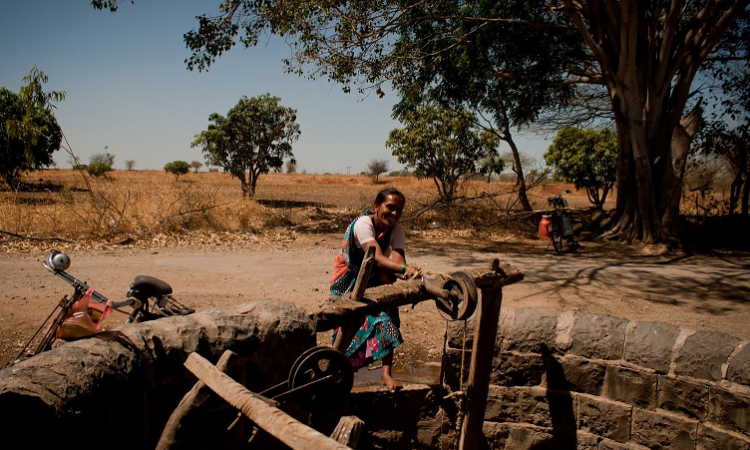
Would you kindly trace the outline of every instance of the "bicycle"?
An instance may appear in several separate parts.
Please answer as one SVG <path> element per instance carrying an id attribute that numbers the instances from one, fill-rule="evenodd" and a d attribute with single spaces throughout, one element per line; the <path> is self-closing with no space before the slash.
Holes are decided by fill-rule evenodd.
<path id="1" fill-rule="evenodd" d="M 154 277 L 143 275 L 137 275 L 126 294 L 127 300 L 114 302 L 66 272 L 71 263 L 70 257 L 64 253 L 52 249 L 46 260 L 42 262 L 43 267 L 68 283 L 75 289 L 70 298 L 65 294 L 20 352 L 16 360 L 25 355 L 32 356 L 50 349 L 57 339 L 72 340 L 92 336 L 97 332 L 102 322 L 111 312 L 115 311 L 128 314 L 127 323 L 140 322 L 176 315 L 184 315 L 193 313 L 194 309 L 185 306 L 172 297 L 172 289 L 169 284 Z M 48 328 L 33 352 L 26 352 L 44 328 Z M 56 317 L 48 325 L 52 316 Z"/>
<path id="2" fill-rule="evenodd" d="M 570 219 L 567 213 L 568 203 L 564 196 L 572 192 L 567 188 L 564 192 L 548 197 L 547 202 L 554 209 L 550 215 L 543 215 L 540 223 L 539 232 L 539 236 L 549 238 L 557 254 L 562 254 L 564 251 L 564 244 L 567 243 L 568 251 L 575 251 L 580 245 L 575 241 L 574 234 Z"/>

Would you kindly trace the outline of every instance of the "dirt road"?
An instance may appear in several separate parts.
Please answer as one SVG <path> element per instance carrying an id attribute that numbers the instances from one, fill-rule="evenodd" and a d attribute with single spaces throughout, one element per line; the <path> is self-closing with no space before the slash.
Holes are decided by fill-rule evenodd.
<path id="1" fill-rule="evenodd" d="M 731 255 L 719 257 L 626 255 L 598 244 L 585 243 L 579 255 L 555 256 L 538 241 L 509 243 L 460 240 L 436 243 L 432 238 L 410 239 L 409 261 L 429 270 L 445 272 L 486 265 L 495 256 L 525 272 L 525 281 L 504 289 L 504 305 L 513 307 L 542 306 L 585 312 L 610 314 L 636 320 L 662 321 L 697 329 L 716 329 L 750 340 L 750 257 Z M 300 235 L 292 240 L 252 243 L 240 246 L 199 244 L 182 247 L 114 247 L 93 251 L 67 251 L 72 259 L 70 273 L 112 299 L 122 299 L 134 275 L 147 274 L 171 283 L 178 299 L 198 309 L 270 299 L 292 301 L 313 312 L 327 299 L 331 265 L 340 239 L 338 235 Z M 13 359 L 62 295 L 71 293 L 69 286 L 43 269 L 40 263 L 46 255 L 46 249 L 40 248 L 29 253 L 4 254 L 0 257 L 3 291 L 0 297 L 0 367 Z M 422 303 L 413 308 L 401 307 L 402 329 L 406 342 L 397 352 L 397 363 L 439 360 L 445 323 L 431 303 Z M 124 315 L 114 315 L 105 322 L 110 329 L 124 320 Z M 321 334 L 318 342 L 325 342 L 328 337 Z"/>

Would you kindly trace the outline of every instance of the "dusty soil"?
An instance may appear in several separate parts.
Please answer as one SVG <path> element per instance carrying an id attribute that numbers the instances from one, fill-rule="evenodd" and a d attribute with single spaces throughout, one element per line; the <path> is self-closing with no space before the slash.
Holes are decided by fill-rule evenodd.
<path id="1" fill-rule="evenodd" d="M 585 242 L 577 254 L 557 256 L 542 242 L 534 240 L 500 242 L 430 233 L 409 237 L 408 260 L 428 270 L 445 272 L 487 265 L 495 256 L 526 273 L 524 282 L 504 288 L 504 305 L 513 307 L 542 306 L 593 313 L 605 313 L 636 320 L 663 321 L 694 329 L 715 329 L 750 340 L 750 254 L 699 256 L 660 253 L 657 249 L 626 249 Z M 177 244 L 165 247 L 155 244 L 105 245 L 93 250 L 66 249 L 72 260 L 70 273 L 113 300 L 122 300 L 134 276 L 140 274 L 153 275 L 171 284 L 179 300 L 199 310 L 215 306 L 239 304 L 257 300 L 282 300 L 298 303 L 311 313 L 326 301 L 332 261 L 340 242 L 339 234 L 292 234 L 273 239 L 248 239 L 238 243 L 206 242 Z M 0 297 L 0 368 L 11 361 L 62 296 L 72 291 L 68 285 L 45 270 L 40 263 L 46 256 L 49 246 L 34 246 L 22 251 L 5 248 L 0 257 L 3 291 Z M 396 353 L 397 368 L 405 363 L 439 361 L 445 323 L 431 302 L 401 308 L 402 326 L 405 343 Z M 104 323 L 108 329 L 124 322 L 125 315 L 115 314 Z M 320 333 L 318 343 L 328 342 L 329 335 Z"/>

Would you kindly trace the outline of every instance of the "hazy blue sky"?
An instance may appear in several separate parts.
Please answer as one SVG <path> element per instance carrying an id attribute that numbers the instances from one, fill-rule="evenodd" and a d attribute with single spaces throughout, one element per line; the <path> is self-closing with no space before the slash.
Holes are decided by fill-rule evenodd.
<path id="1" fill-rule="evenodd" d="M 312 173 L 360 173 L 371 159 L 389 159 L 391 171 L 402 167 L 384 146 L 389 131 L 401 125 L 389 117 L 396 96 L 388 90 L 384 99 L 343 93 L 339 86 L 323 80 L 311 81 L 297 76 L 284 74 L 281 60 L 291 51 L 280 39 L 272 39 L 268 44 L 246 50 L 238 47 L 221 57 L 208 72 L 188 72 L 183 60 L 190 54 L 183 43 L 183 34 L 196 26 L 195 16 L 203 13 L 214 14 L 218 9 L 219 0 L 140 0 L 122 5 L 117 13 L 93 10 L 88 0 L 3 0 L 0 4 L 0 85 L 17 92 L 33 63 L 50 78 L 46 90 L 64 90 L 68 98 L 57 105 L 57 118 L 75 153 L 85 164 L 91 154 L 108 151 L 116 156 L 115 167 L 124 168 L 124 160 L 136 160 L 136 169 L 161 169 L 165 163 L 176 160 L 204 162 L 200 149 L 189 147 L 194 135 L 207 127 L 209 113 L 216 112 L 225 115 L 243 95 L 250 97 L 266 93 L 279 97 L 283 105 L 296 109 L 302 135 L 293 147 L 299 169 Z M 519 139 L 522 152 L 535 156 L 541 155 L 550 143 L 540 140 Z M 54 156 L 60 167 L 69 167 L 66 155 L 60 152 Z M 502 154 L 509 148 L 500 148 Z"/>

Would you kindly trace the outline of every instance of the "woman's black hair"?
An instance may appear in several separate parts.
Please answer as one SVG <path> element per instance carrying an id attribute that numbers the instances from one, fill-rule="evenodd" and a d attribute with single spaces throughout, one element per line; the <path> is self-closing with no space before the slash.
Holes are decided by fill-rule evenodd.
<path id="1" fill-rule="evenodd" d="M 405 198 L 404 194 L 397 189 L 393 187 L 387 187 L 380 191 L 375 198 L 374 205 L 377 206 L 381 205 L 386 199 L 390 195 L 397 195 L 402 198 L 405 203 Z"/>

